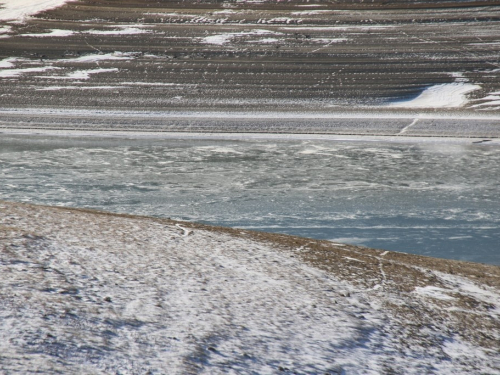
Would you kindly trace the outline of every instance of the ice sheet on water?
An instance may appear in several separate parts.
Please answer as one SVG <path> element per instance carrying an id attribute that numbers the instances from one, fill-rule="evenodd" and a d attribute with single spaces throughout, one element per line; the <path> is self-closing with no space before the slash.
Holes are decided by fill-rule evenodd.
<path id="1" fill-rule="evenodd" d="M 459 259 L 500 263 L 497 250 L 500 220 L 498 203 L 500 154 L 498 149 L 461 145 L 383 144 L 316 141 L 233 141 L 165 139 L 161 140 L 121 139 L 43 138 L 25 137 L 2 137 L 0 155 L 3 168 L 0 172 L 0 196 L 6 199 L 23 200 L 29 199 L 46 204 L 76 202 L 80 206 L 141 214 L 165 216 L 231 226 L 257 229 L 327 239 L 366 239 L 362 243 L 368 246 Z M 93 86 L 92 90 L 114 88 Z M 54 85 L 53 90 L 67 88 Z"/>

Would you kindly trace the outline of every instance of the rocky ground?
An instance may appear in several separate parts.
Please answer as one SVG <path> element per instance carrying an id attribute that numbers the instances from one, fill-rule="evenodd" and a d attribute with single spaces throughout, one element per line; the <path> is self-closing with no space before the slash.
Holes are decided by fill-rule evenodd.
<path id="1" fill-rule="evenodd" d="M 430 258 L 287 236 L 213 227 L 183 222 L 79 210 L 0 202 L 0 333 L 0 373 L 54 373 L 187 374 L 201 373 L 376 374 L 500 374 L 500 267 Z"/>
<path id="2" fill-rule="evenodd" d="M 356 108 L 376 107 L 382 110 L 398 101 L 414 98 L 432 86 L 438 98 L 415 105 L 457 110 L 462 108 L 482 113 L 500 109 L 500 1 L 426 1 L 418 2 L 396 1 L 306 1 L 141 1 L 79 0 L 16 22 L 5 20 L 0 24 L 0 94 L 2 107 L 60 107 L 158 109 L 188 109 L 319 110 L 335 111 Z"/>

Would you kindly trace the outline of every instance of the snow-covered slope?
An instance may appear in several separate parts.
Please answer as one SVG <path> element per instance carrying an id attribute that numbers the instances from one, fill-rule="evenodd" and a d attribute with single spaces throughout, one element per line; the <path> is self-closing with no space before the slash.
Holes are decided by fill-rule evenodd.
<path id="1" fill-rule="evenodd" d="M 455 83 L 443 84 L 432 86 L 427 88 L 417 97 L 411 100 L 394 102 L 390 104 L 391 107 L 396 108 L 458 108 L 468 104 L 467 94 L 476 90 L 480 89 L 480 86 L 468 83 L 460 82 Z"/>
<path id="2" fill-rule="evenodd" d="M 499 267 L 432 259 L 279 235 L 272 235 L 146 218 L 0 202 L 0 373 L 82 373 L 257 374 L 287 373 L 302 374 L 369 374 L 392 373 L 419 374 L 500 373 L 499 337 Z"/>
<path id="3" fill-rule="evenodd" d="M 67 0 L 2 0 L 0 2 L 0 20 L 21 20 L 25 17 L 38 13 L 45 10 L 55 8 L 62 5 L 69 1 Z"/>

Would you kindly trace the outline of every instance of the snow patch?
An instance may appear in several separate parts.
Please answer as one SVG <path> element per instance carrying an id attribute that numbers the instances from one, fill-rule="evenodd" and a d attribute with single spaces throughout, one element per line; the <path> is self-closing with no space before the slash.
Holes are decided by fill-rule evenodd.
<path id="1" fill-rule="evenodd" d="M 500 105 L 500 92 L 492 92 L 490 93 L 485 97 L 478 99 L 473 100 L 481 103 L 473 105 L 470 107 L 472 108 L 487 107 L 496 106 Z"/>
<path id="2" fill-rule="evenodd" d="M 285 17 L 278 17 L 267 20 L 265 19 L 259 19 L 256 24 L 298 24 L 302 23 L 302 19 L 296 19 Z"/>
<path id="3" fill-rule="evenodd" d="M 28 73 L 43 72 L 49 70 L 55 69 L 59 69 L 59 68 L 51 66 L 45 66 L 43 67 L 24 68 L 16 69 L 6 69 L 0 70 L 0 77 L 5 78 L 10 78 L 17 77 L 23 74 Z"/>
<path id="4" fill-rule="evenodd" d="M 436 299 L 443 300 L 455 300 L 455 298 L 446 293 L 450 291 L 449 290 L 437 287 L 431 286 L 427 286 L 423 287 L 416 287 L 415 290 L 416 293 L 424 296 L 429 297 Z"/>
<path id="5" fill-rule="evenodd" d="M 362 26 L 306 26 L 284 27 L 280 28 L 280 29 L 293 31 L 302 30 L 326 31 L 336 31 L 357 30 L 363 30 L 382 29 L 380 30 L 387 29 L 391 29 L 397 26 L 391 25 L 364 25 Z"/>
<path id="6" fill-rule="evenodd" d="M 133 26 L 135 27 L 124 27 L 119 29 L 109 30 L 89 30 L 84 32 L 84 33 L 94 35 L 129 35 L 142 34 L 151 33 L 151 30 L 146 30 L 142 28 L 137 27 Z"/>
<path id="7" fill-rule="evenodd" d="M 50 91 L 69 90 L 104 90 L 117 89 L 121 89 L 124 87 L 120 86 L 46 86 L 48 87 L 38 88 L 37 87 L 36 91 Z"/>
<path id="8" fill-rule="evenodd" d="M 1 60 L 0 61 L 0 68 L 10 68 L 14 67 L 14 65 L 13 63 L 19 59 L 12 57 L 8 58 L 5 59 Z"/>
<path id="9" fill-rule="evenodd" d="M 346 38 L 314 38 L 310 40 L 315 43 L 321 43 L 328 44 L 339 43 L 344 42 L 349 40 Z"/>
<path id="10" fill-rule="evenodd" d="M 453 83 L 435 85 L 427 88 L 417 97 L 410 100 L 391 103 L 389 106 L 395 108 L 457 108 L 466 105 L 468 101 L 466 94 L 481 88 L 481 86 L 473 84 L 458 82 Z"/>
<path id="11" fill-rule="evenodd" d="M 334 11 L 330 10 L 306 10 L 304 11 L 299 11 L 293 12 L 290 14 L 294 15 L 303 16 L 309 15 L 328 14 L 334 13 Z"/>
<path id="12" fill-rule="evenodd" d="M 206 44 L 223 45 L 230 41 L 235 35 L 236 34 L 224 34 L 222 35 L 215 35 L 203 38 L 202 42 Z"/>
<path id="13" fill-rule="evenodd" d="M 251 31 L 247 32 L 230 33 L 224 34 L 219 34 L 206 37 L 201 39 L 202 43 L 209 44 L 219 45 L 223 45 L 229 42 L 234 38 L 255 35 L 274 35 L 279 34 L 272 31 L 260 29 Z"/>
<path id="14" fill-rule="evenodd" d="M 222 10 L 213 12 L 213 14 L 235 14 L 240 13 L 240 12 L 230 9 L 224 9 L 226 10 Z"/>
<path id="15" fill-rule="evenodd" d="M 115 72 L 119 70 L 116 68 L 107 68 L 109 69 L 101 68 L 97 68 L 99 69 L 94 69 L 80 70 L 73 72 L 70 73 L 65 76 L 45 76 L 40 78 L 58 79 L 81 80 L 86 80 L 90 78 L 90 75 L 95 74 L 111 72 Z"/>
<path id="16" fill-rule="evenodd" d="M 13 20 L 22 21 L 26 17 L 46 10 L 55 8 L 63 5 L 67 2 L 72 0 L 2 0 L 0 4 L 0 20 Z"/>
<path id="17" fill-rule="evenodd" d="M 181 84 L 172 83 L 158 82 L 121 82 L 121 85 L 143 86 L 181 86 Z"/>
<path id="18" fill-rule="evenodd" d="M 451 358 L 456 359 L 460 359 L 461 357 L 468 356 L 472 353 L 479 358 L 486 359 L 483 352 L 478 350 L 471 345 L 461 340 L 453 338 L 453 339 L 446 340 L 443 346 L 443 351 Z"/>
<path id="19" fill-rule="evenodd" d="M 0 34 L 6 34 L 10 32 L 11 32 L 12 28 L 12 26 L 3 25 L 5 26 L 0 26 Z"/>
<path id="20" fill-rule="evenodd" d="M 64 59 L 56 60 L 59 62 L 95 62 L 97 63 L 101 61 L 114 60 L 126 60 L 132 58 L 131 54 L 119 52 L 113 52 L 115 53 L 100 54 L 96 54 L 86 55 L 75 58 L 68 59 Z"/>
<path id="21" fill-rule="evenodd" d="M 55 29 L 53 29 L 49 31 L 51 32 L 45 33 L 39 33 L 23 34 L 19 36 L 26 37 L 65 37 L 70 36 L 75 34 L 75 32 L 71 30 Z"/>
<path id="22" fill-rule="evenodd" d="M 391 373 L 420 374 L 427 369 L 442 374 L 492 373 L 498 368 L 498 352 L 480 347 L 446 327 L 446 321 L 422 327 L 420 333 L 414 335 L 415 319 L 401 315 L 395 319 L 386 302 L 404 304 L 414 299 L 386 285 L 375 284 L 371 289 L 360 288 L 334 274 L 317 269 L 271 244 L 215 231 L 193 228 L 187 223 L 169 223 L 152 219 L 98 214 L 11 204 L 0 202 L 1 246 L 8 250 L 2 253 L 0 278 L 3 294 L 0 306 L 0 351 L 7 373 L 26 373 L 36 367 L 40 373 L 54 373 L 54 352 L 61 358 L 59 373 L 157 373 L 184 374 L 196 369 L 199 373 L 216 374 L 228 373 L 261 374 L 293 373 L 308 374 L 370 374 Z M 420 307 L 440 317 L 447 316 L 447 311 L 421 300 Z M 345 255 L 344 266 L 351 270 L 365 267 L 359 259 Z M 447 274 L 447 282 L 460 288 L 468 282 Z M 498 290 L 494 289 L 491 296 L 498 298 Z M 443 293 L 440 287 L 434 293 Z"/>
<path id="23" fill-rule="evenodd" d="M 249 41 L 246 43 L 254 43 L 269 44 L 276 43 L 280 41 L 279 39 L 275 38 L 265 38 L 261 39 Z"/>

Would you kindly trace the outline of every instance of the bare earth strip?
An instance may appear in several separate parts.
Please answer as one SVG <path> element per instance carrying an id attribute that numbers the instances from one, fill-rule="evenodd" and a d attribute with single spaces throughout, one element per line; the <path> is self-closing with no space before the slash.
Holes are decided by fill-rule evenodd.
<path id="1" fill-rule="evenodd" d="M 500 370 L 500 267 L 429 258 L 288 236 L 213 227 L 183 222 L 73 209 L 0 202 L 0 371 L 7 373 L 178 373 L 240 373 L 349 374 L 353 373 L 460 374 L 497 374 Z"/>

